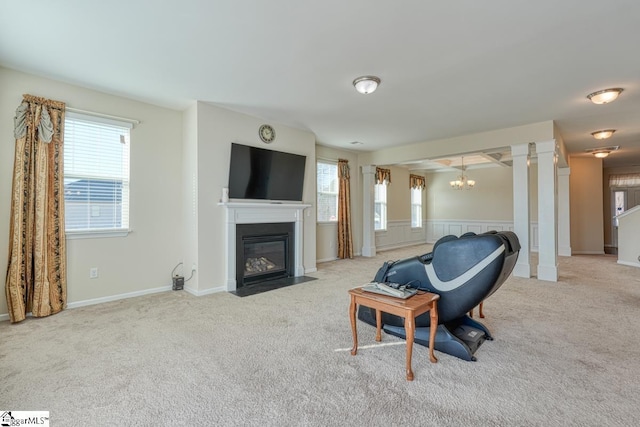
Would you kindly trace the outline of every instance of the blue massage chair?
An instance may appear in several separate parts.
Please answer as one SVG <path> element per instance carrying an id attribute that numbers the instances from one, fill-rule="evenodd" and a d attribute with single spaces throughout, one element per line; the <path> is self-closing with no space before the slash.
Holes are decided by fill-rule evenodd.
<path id="1" fill-rule="evenodd" d="M 430 317 L 428 312 L 416 318 L 415 344 L 429 346 L 429 327 L 437 327 L 435 346 L 436 350 L 470 361 L 476 361 L 474 354 L 483 341 L 493 339 L 488 329 L 484 325 L 468 316 L 469 311 L 491 295 L 500 287 L 511 273 L 516 262 L 520 248 L 519 241 L 515 233 L 508 231 L 493 231 L 482 234 L 467 233 L 459 237 L 451 235 L 443 237 L 436 242 L 431 253 L 395 261 L 386 261 L 376 274 L 374 281 L 396 283 L 441 295 L 438 303 L 439 325 L 430 325 Z M 382 312 L 382 321 L 385 332 L 405 339 L 404 318 Z M 360 306 L 358 312 L 358 318 L 372 325 L 376 325 L 375 310 L 368 307 Z"/>

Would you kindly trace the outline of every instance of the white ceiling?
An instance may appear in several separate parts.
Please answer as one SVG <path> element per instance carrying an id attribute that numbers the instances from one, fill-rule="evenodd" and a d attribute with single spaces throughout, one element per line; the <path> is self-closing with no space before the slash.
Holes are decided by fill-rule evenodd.
<path id="1" fill-rule="evenodd" d="M 15 69 L 180 110 L 196 99 L 316 133 L 318 143 L 354 150 L 371 150 L 551 120 L 555 120 L 569 151 L 576 154 L 597 146 L 620 145 L 620 150 L 605 159 L 605 166 L 640 165 L 640 58 L 638 54 L 640 3 L 636 0 L 468 0 L 444 1 L 412 0 L 169 0 L 49 1 L 0 1 L 0 65 Z M 591 105 L 585 95 L 607 87 L 621 87 L 625 89 L 618 101 L 602 106 Z M 360 96 L 352 87 L 353 78 L 370 73 L 383 79 L 377 93 Z M 604 128 L 618 129 L 613 138 L 599 143 L 589 133 Z"/>

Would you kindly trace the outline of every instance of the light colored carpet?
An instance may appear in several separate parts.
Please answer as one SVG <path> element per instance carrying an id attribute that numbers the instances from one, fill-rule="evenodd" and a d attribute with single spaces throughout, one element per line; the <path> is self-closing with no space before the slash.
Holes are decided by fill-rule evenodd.
<path id="1" fill-rule="evenodd" d="M 485 304 L 486 323 L 496 340 L 484 343 L 476 354 L 478 362 L 468 362 L 437 352 L 439 363 L 430 364 L 426 347 L 414 346 L 414 382 L 404 380 L 405 346 L 398 338 L 384 334 L 382 342 L 400 344 L 359 350 L 357 357 L 349 354 L 352 342 L 348 313 L 348 289 L 369 281 L 385 259 L 398 259 L 430 251 L 427 245 L 381 253 L 373 259 L 361 258 L 320 264 L 314 281 L 243 298 L 224 293 L 195 298 L 182 290 L 75 309 L 44 319 L 28 319 L 20 324 L 0 323 L 0 410 L 50 410 L 52 425 L 87 426 L 127 425 L 322 426 L 352 425 L 435 426 L 629 426 L 639 424 L 640 354 L 636 322 L 640 305 L 640 270 L 618 265 L 614 256 L 577 256 L 561 259 L 561 280 L 557 283 L 511 277 Z M 360 346 L 374 345 L 375 328 L 358 321 Z"/>

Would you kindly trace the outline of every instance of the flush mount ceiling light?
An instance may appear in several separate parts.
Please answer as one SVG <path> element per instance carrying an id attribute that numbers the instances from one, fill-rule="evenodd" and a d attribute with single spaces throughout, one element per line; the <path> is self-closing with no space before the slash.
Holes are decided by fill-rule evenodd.
<path id="1" fill-rule="evenodd" d="M 619 149 L 621 147 L 617 146 L 611 146 L 607 147 L 604 147 L 592 149 L 586 149 L 585 152 L 592 154 L 597 158 L 606 158 L 610 153 Z"/>
<path id="2" fill-rule="evenodd" d="M 591 134 L 595 139 L 602 140 L 610 138 L 616 130 L 614 129 L 606 129 L 604 130 L 599 130 L 591 133 Z"/>
<path id="3" fill-rule="evenodd" d="M 353 85 L 358 92 L 362 94 L 368 94 L 374 92 L 377 88 L 381 81 L 378 77 L 374 76 L 363 76 L 357 78 L 353 81 Z"/>
<path id="4" fill-rule="evenodd" d="M 611 102 L 618 98 L 618 97 L 623 90 L 622 88 L 611 88 L 592 93 L 586 96 L 588 99 L 595 104 L 601 105 L 602 104 L 606 104 Z"/>

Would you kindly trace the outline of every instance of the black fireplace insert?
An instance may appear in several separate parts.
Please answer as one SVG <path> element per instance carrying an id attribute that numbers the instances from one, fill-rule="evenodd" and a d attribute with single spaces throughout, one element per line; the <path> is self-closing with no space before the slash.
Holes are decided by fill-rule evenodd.
<path id="1" fill-rule="evenodd" d="M 256 224 L 236 224 L 236 288 L 257 284 L 270 280 L 294 276 L 294 223 L 260 223 Z"/>

